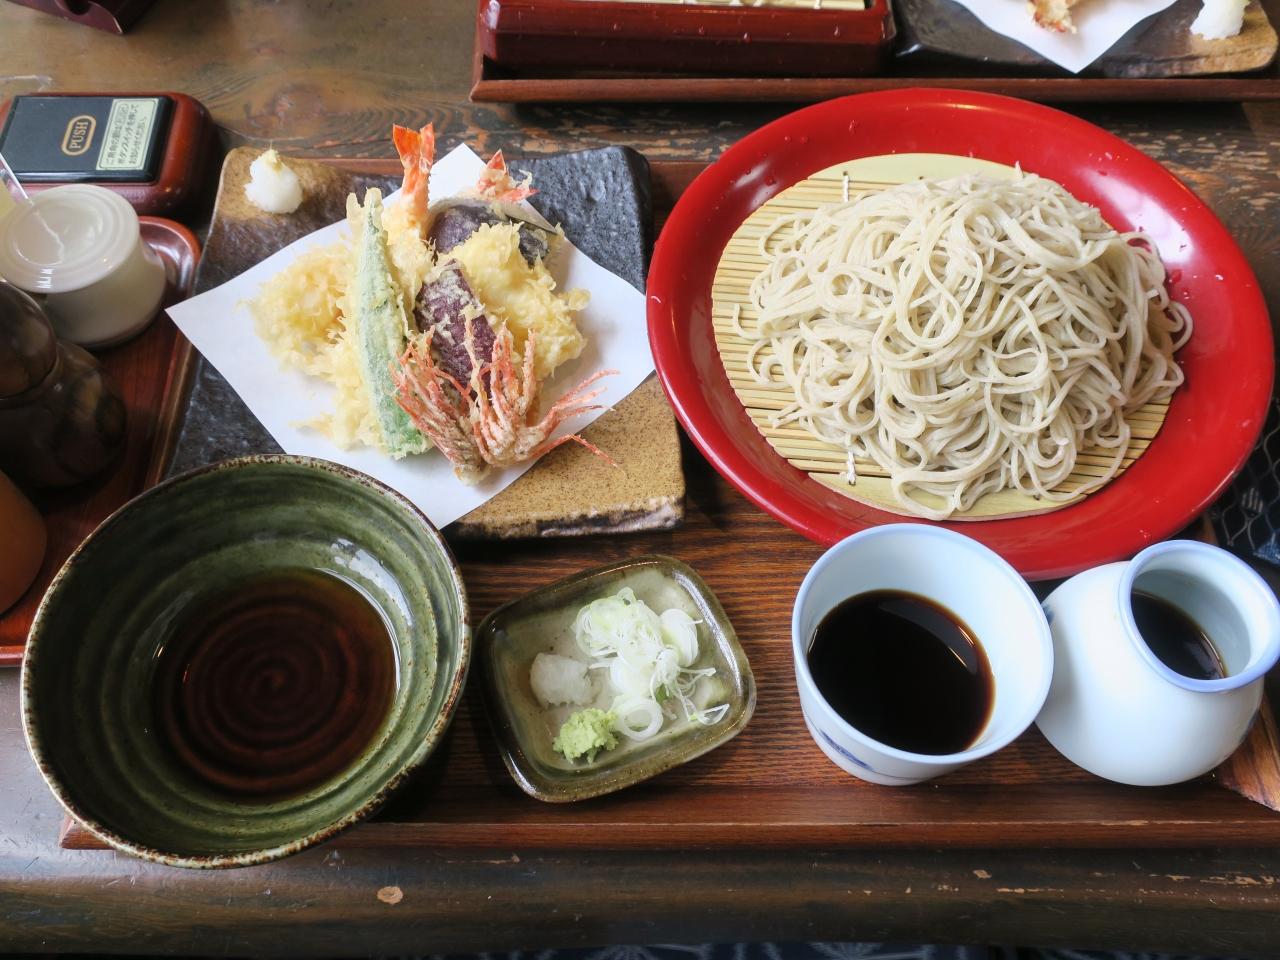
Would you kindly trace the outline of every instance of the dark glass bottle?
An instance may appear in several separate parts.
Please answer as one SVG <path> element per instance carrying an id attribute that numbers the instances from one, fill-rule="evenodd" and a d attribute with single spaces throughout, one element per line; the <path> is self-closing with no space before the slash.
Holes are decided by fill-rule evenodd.
<path id="1" fill-rule="evenodd" d="M 0 468 L 19 484 L 33 486 L 67 486 L 101 473 L 120 454 L 125 442 L 125 408 L 118 390 L 103 373 L 94 357 L 75 345 L 59 341 L 42 309 L 28 294 L 0 280 Z"/>

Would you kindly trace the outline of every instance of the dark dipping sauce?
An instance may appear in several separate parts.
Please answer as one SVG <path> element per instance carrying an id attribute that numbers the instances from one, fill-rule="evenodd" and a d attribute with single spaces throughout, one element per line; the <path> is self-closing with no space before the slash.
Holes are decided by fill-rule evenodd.
<path id="1" fill-rule="evenodd" d="M 891 747 L 920 754 L 941 755 L 963 751 L 974 743 L 988 722 L 994 701 L 994 680 L 986 654 L 967 626 L 946 609 L 922 597 L 900 590 L 872 591 L 849 598 L 830 611 L 819 624 L 808 653 L 808 664 L 818 689 L 835 711 L 861 733 Z"/>
<path id="2" fill-rule="evenodd" d="M 1135 589 L 1131 594 L 1131 606 L 1135 622 L 1143 641 L 1162 663 L 1176 673 L 1189 678 L 1203 680 L 1221 679 L 1227 675 L 1221 656 L 1207 634 L 1191 616 L 1169 601 Z"/>
<path id="3" fill-rule="evenodd" d="M 157 655 L 154 685 L 154 708 L 159 732 L 183 767 L 217 790 L 240 798 L 264 800 L 299 794 L 340 774 L 363 752 L 381 727 L 389 711 L 397 684 L 398 659 L 391 635 L 379 612 L 360 591 L 337 577 L 309 569 L 276 571 L 250 578 L 200 604 L 181 620 Z"/>

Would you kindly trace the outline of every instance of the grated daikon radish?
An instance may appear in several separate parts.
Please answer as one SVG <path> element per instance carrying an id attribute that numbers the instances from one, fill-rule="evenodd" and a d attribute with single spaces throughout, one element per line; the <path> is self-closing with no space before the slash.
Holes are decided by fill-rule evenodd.
<path id="1" fill-rule="evenodd" d="M 1249 0 L 1204 0 L 1202 8 L 1190 27 L 1192 33 L 1210 40 L 1224 39 L 1238 35 L 1242 30 L 1245 9 Z"/>
<path id="2" fill-rule="evenodd" d="M 268 213 L 285 214 L 294 212 L 302 202 L 303 192 L 299 178 L 283 161 L 276 150 L 268 149 L 251 163 L 249 169 L 251 178 L 244 188 L 245 195 L 251 203 Z"/>
<path id="3" fill-rule="evenodd" d="M 587 665 L 579 660 L 550 653 L 539 653 L 534 659 L 530 673 L 530 681 L 534 694 L 544 707 L 565 704 L 582 705 L 590 702 L 594 694 L 593 685 L 587 671 Z"/>

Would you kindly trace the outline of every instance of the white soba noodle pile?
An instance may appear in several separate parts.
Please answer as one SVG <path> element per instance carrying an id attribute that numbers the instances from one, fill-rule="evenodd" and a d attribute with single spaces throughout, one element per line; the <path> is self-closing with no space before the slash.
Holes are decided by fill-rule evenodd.
<path id="1" fill-rule="evenodd" d="M 1048 501 L 1062 501 L 1104 485 L 1119 469 L 1131 437 L 1123 415 L 1172 392 L 1184 379 L 1172 356 L 1192 332 L 1188 311 L 1167 298 L 1163 264 L 1143 234 L 1112 230 L 1099 213 L 1051 181 L 1023 173 L 1011 181 L 975 175 L 950 180 L 912 182 L 774 222 L 759 242 L 767 265 L 750 287 L 758 322 L 744 326 L 735 310 L 737 332 L 752 343 L 747 366 L 762 383 L 779 371 L 796 395 L 775 423 L 799 422 L 818 438 L 840 446 L 853 458 L 871 459 L 890 475 L 894 495 L 908 512 L 938 520 L 969 508 L 984 494 L 1011 488 Z M 1070 492 L 1056 491 L 1086 450 L 1106 458 L 1105 474 Z M 920 502 L 921 491 L 943 498 L 942 508 Z"/>

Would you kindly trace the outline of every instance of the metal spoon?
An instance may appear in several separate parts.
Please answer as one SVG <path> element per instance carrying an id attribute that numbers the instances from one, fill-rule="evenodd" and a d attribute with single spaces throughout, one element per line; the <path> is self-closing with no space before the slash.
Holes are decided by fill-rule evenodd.
<path id="1" fill-rule="evenodd" d="M 17 201 L 21 203 L 30 203 L 30 198 L 1 152 L 0 154 L 0 184 L 4 185 Z"/>

